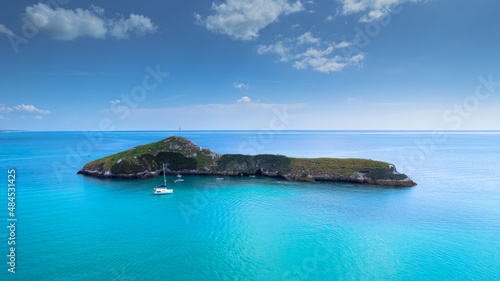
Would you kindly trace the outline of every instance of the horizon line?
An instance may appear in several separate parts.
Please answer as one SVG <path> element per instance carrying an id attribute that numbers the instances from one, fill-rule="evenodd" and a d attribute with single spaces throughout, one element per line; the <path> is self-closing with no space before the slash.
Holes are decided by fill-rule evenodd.
<path id="1" fill-rule="evenodd" d="M 415 130 L 384 129 L 352 129 L 347 130 L 343 129 L 306 129 L 284 130 L 250 129 L 251 130 L 217 129 L 193 129 L 191 130 L 183 130 L 180 132 L 258 132 L 262 131 L 267 132 L 269 131 L 277 133 L 282 132 L 296 132 L 300 131 L 313 132 L 500 132 L 500 128 L 499 130 L 439 130 L 435 129 Z M 0 129 L 0 132 L 93 132 L 97 131 L 106 132 L 179 132 L 179 129 L 167 130 L 18 130 Z"/>

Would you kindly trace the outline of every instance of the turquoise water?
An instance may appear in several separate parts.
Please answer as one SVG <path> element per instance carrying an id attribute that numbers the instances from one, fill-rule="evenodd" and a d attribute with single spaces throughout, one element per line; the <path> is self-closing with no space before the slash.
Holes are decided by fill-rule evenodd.
<path id="1" fill-rule="evenodd" d="M 89 138 L 80 132 L 28 132 L 0 134 L 0 165 L 3 176 L 1 221 L 7 226 L 7 169 L 15 168 L 17 173 L 16 275 L 7 272 L 8 232 L 4 226 L 0 233 L 1 267 L 0 280 L 500 280 L 500 133 L 448 133 L 444 141 L 437 142 L 426 132 L 288 132 L 270 135 L 257 132 L 192 132 L 182 133 L 200 145 L 224 153 L 270 153 L 304 157 L 362 157 L 392 162 L 419 184 L 415 188 L 397 189 L 339 183 L 279 183 L 269 178 L 236 177 L 218 181 L 213 177 L 185 177 L 185 183 L 170 183 L 175 193 L 168 196 L 152 196 L 152 188 L 162 182 L 160 178 L 144 180 L 104 180 L 75 175 L 83 164 L 97 158 L 170 136 L 176 132 L 108 132 L 101 138 Z M 424 143 L 426 148 L 419 148 L 418 143 Z"/>

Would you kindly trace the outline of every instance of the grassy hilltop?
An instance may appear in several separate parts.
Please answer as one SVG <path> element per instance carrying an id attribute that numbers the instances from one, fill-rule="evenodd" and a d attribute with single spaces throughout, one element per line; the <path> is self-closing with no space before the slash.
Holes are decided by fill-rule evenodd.
<path id="1" fill-rule="evenodd" d="M 201 148 L 190 140 L 180 137 L 173 136 L 166 139 L 152 143 L 135 147 L 129 150 L 124 151 L 87 163 L 83 168 L 90 170 L 108 171 L 114 174 L 130 174 L 139 173 L 145 171 L 153 171 L 162 169 L 162 163 L 168 163 L 167 168 L 171 171 L 200 169 L 208 171 L 214 168 L 215 160 L 221 155 L 213 151 Z"/>

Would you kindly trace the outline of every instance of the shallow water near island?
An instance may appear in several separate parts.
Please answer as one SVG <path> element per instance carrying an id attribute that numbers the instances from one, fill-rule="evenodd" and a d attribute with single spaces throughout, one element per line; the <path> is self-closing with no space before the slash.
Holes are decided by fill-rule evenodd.
<path id="1" fill-rule="evenodd" d="M 430 132 L 316 131 L 289 131 L 264 136 L 256 131 L 183 131 L 184 136 L 203 146 L 222 153 L 267 153 L 301 157 L 366 158 L 394 163 L 399 170 L 408 174 L 418 185 L 412 188 L 401 189 L 340 183 L 277 183 L 275 178 L 226 177 L 222 182 L 211 176 L 184 176 L 184 183 L 173 183 L 174 177 L 168 177 L 168 185 L 175 190 L 172 195 L 152 196 L 153 187 L 162 183 L 162 178 L 142 180 L 102 180 L 75 174 L 86 162 L 143 144 L 160 140 L 177 132 L 108 132 L 92 146 L 87 146 L 89 138 L 81 132 L 25 132 L 0 134 L 0 164 L 7 179 L 7 169 L 16 168 L 16 215 L 18 219 L 16 231 L 16 275 L 8 273 L 5 254 L 0 280 L 375 280 L 499 280 L 500 262 L 500 132 L 456 132 L 447 134 L 442 142 L 434 142 Z M 7 231 L 0 233 L 0 252 L 8 254 Z M 7 200 L 0 218 L 7 222 Z M 0 194 L 7 198 L 7 183 Z M 416 143 L 427 143 L 425 150 Z"/>

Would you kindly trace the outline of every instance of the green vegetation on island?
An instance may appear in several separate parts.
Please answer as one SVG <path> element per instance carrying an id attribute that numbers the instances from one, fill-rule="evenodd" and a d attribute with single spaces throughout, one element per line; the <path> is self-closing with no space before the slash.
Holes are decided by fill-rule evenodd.
<path id="1" fill-rule="evenodd" d="M 281 155 L 273 155 L 265 154 L 259 155 L 221 154 L 206 148 L 202 148 L 193 142 L 185 138 L 173 136 L 160 141 L 140 146 L 87 163 L 79 173 L 97 177 L 114 178 L 148 178 L 158 176 L 162 171 L 162 163 L 166 164 L 167 174 L 217 175 L 229 176 L 262 174 L 267 176 L 284 178 L 288 180 L 307 181 L 323 180 L 328 181 L 346 181 L 370 184 L 407 187 L 416 185 L 405 175 L 397 172 L 394 165 L 385 162 L 362 159 L 314 158 L 293 158 Z"/>

